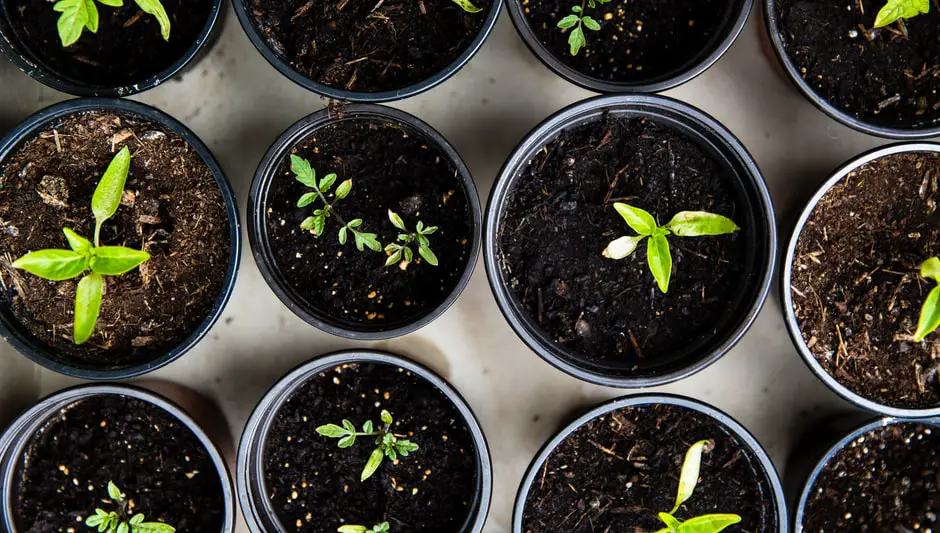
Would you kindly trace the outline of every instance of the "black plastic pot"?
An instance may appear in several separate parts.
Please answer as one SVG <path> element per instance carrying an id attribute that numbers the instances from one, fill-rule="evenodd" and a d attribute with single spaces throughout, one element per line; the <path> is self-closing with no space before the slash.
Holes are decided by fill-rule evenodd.
<path id="1" fill-rule="evenodd" d="M 315 81 L 296 70 L 270 47 L 266 38 L 255 25 L 251 11 L 250 0 L 233 0 L 236 14 L 250 41 L 266 60 L 283 75 L 300 86 L 325 97 L 341 101 L 372 103 L 388 102 L 408 98 L 431 89 L 442 83 L 458 72 L 479 50 L 494 27 L 501 9 L 503 0 L 495 0 L 486 16 L 486 20 L 479 33 L 462 54 L 449 65 L 434 75 L 418 83 L 396 90 L 377 92 L 363 92 L 346 90 L 328 86 Z"/>
<path id="2" fill-rule="evenodd" d="M 560 77 L 585 89 L 601 93 L 654 93 L 668 90 L 691 80 L 707 70 L 730 48 L 741 32 L 747 20 L 753 4 L 753 0 L 727 0 L 732 6 L 718 30 L 707 45 L 703 46 L 700 51 L 685 64 L 671 72 L 641 81 L 615 82 L 589 76 L 578 71 L 562 62 L 555 54 L 541 42 L 531 27 L 523 10 L 522 0 L 507 0 L 507 7 L 513 23 L 524 42 L 537 58 Z"/>
<path id="3" fill-rule="evenodd" d="M 773 207 L 768 191 L 758 168 L 742 144 L 719 122 L 694 107 L 666 97 L 649 95 L 597 96 L 565 108 L 538 125 L 518 146 L 503 166 L 491 192 L 485 219 L 484 259 L 489 282 L 501 311 L 517 335 L 546 362 L 579 379 L 606 386 L 632 388 L 657 386 L 690 376 L 716 361 L 736 344 L 749 328 L 764 303 L 772 279 L 777 247 L 777 237 Z M 625 116 L 645 117 L 675 129 L 690 137 L 734 178 L 733 186 L 737 202 L 743 207 L 741 227 L 753 229 L 747 233 L 748 262 L 743 269 L 747 274 L 742 278 L 739 295 L 710 340 L 689 346 L 681 353 L 677 353 L 662 367 L 638 369 L 589 361 L 554 341 L 523 308 L 508 287 L 506 278 L 499 264 L 499 230 L 507 199 L 516 181 L 535 154 L 562 131 L 593 121 L 608 113 Z"/>
<path id="4" fill-rule="evenodd" d="M 328 108 L 307 116 L 287 129 L 274 143 L 265 155 L 257 170 L 250 189 L 248 207 L 248 236 L 254 258 L 265 280 L 281 301 L 298 316 L 317 328 L 337 336 L 360 340 L 379 340 L 397 337 L 416 331 L 434 321 L 454 303 L 469 281 L 479 253 L 482 218 L 480 203 L 470 172 L 457 152 L 441 134 L 416 117 L 400 110 L 373 104 L 353 104 L 344 108 L 342 117 L 333 116 Z M 319 310 L 294 290 L 276 264 L 267 233 L 267 198 L 271 183 L 279 167 L 289 155 L 293 147 L 321 127 L 341 121 L 375 119 L 401 124 L 424 135 L 449 157 L 458 171 L 471 213 L 473 225 L 469 256 L 464 272 L 448 297 L 438 306 L 423 316 L 407 323 L 385 327 L 379 326 L 372 327 L 328 315 Z"/>
<path id="5" fill-rule="evenodd" d="M 143 401 L 163 409 L 176 418 L 191 431 L 205 448 L 215 467 L 220 480 L 225 505 L 223 526 L 220 533 L 233 533 L 235 529 L 235 499 L 233 485 L 228 469 L 222 455 L 197 422 L 178 406 L 164 397 L 141 388 L 122 384 L 83 385 L 67 389 L 46 397 L 18 417 L 0 437 L 0 484 L 3 488 L 0 497 L 2 512 L 0 523 L 6 533 L 19 533 L 13 523 L 13 479 L 25 448 L 34 434 L 41 429 L 50 417 L 57 415 L 59 411 L 81 400 L 102 395 L 119 395 Z"/>
<path id="6" fill-rule="evenodd" d="M 88 98 L 67 101 L 48 107 L 29 117 L 0 142 L 0 165 L 25 142 L 44 129 L 70 115 L 97 110 L 134 115 L 159 123 L 183 137 L 200 156 L 210 170 L 220 190 L 229 222 L 230 250 L 223 287 L 210 313 L 196 329 L 173 349 L 149 362 L 127 367 L 101 367 L 78 363 L 61 357 L 56 350 L 30 333 L 16 318 L 7 304 L 0 304 L 0 335 L 27 358 L 49 369 L 66 375 L 93 380 L 112 380 L 125 379 L 147 373 L 167 365 L 187 352 L 203 338 L 222 313 L 233 291 L 239 264 L 241 248 L 241 236 L 237 205 L 230 185 L 221 168 L 207 146 L 187 127 L 172 117 L 150 106 L 129 100 Z"/>
<path id="7" fill-rule="evenodd" d="M 266 533 L 287 532 L 288 528 L 280 523 L 273 508 L 265 485 L 263 467 L 263 454 L 268 432 L 278 411 L 290 396 L 310 378 L 339 365 L 354 363 L 369 363 L 382 364 L 404 369 L 428 381 L 445 395 L 462 415 L 472 436 L 476 450 L 477 474 L 473 510 L 464 524 L 456 533 L 482 533 L 490 504 L 493 480 L 491 462 L 487 442 L 477 419 L 460 394 L 442 378 L 427 368 L 404 358 L 383 352 L 362 350 L 337 352 L 319 357 L 298 367 L 279 380 L 264 396 L 248 420 L 239 444 L 236 481 L 239 501 L 243 515 L 252 533 Z"/>
<path id="8" fill-rule="evenodd" d="M 523 527 L 523 518 L 526 501 L 533 485 L 538 483 L 545 463 L 557 447 L 583 425 L 596 418 L 625 407 L 661 404 L 680 407 L 695 411 L 711 418 L 743 442 L 760 464 L 772 493 L 764 496 L 772 500 L 778 533 L 789 533 L 787 509 L 780 478 L 769 456 L 757 440 L 740 424 L 725 413 L 707 404 L 682 396 L 663 394 L 655 395 L 638 395 L 621 397 L 603 403 L 571 422 L 544 444 L 530 464 L 518 491 L 515 502 L 511 529 L 512 533 L 527 533 Z"/>
<path id="9" fill-rule="evenodd" d="M 221 30 L 223 19 L 223 0 L 212 0 L 212 5 L 207 22 L 198 37 L 182 57 L 158 74 L 122 86 L 103 85 L 91 80 L 82 80 L 69 77 L 56 71 L 44 63 L 43 58 L 35 55 L 28 46 L 17 38 L 5 9 L 5 3 L 0 3 L 0 51 L 25 73 L 48 87 L 77 96 L 88 97 L 123 97 L 149 90 L 181 73 L 202 56 L 214 42 Z"/>
<path id="10" fill-rule="evenodd" d="M 841 166 L 827 179 L 809 201 L 797 220 L 791 234 L 784 259 L 780 285 L 782 309 L 790 338 L 803 360 L 810 369 L 826 386 L 845 399 L 859 407 L 885 416 L 914 418 L 935 417 L 940 416 L 940 405 L 931 408 L 917 409 L 898 408 L 882 404 L 863 397 L 846 387 L 829 374 L 816 359 L 804 341 L 800 328 L 793 310 L 793 300 L 790 288 L 792 280 L 792 268 L 797 245 L 803 228 L 819 202 L 830 189 L 852 171 L 872 161 L 889 155 L 908 152 L 940 152 L 940 144 L 932 143 L 899 143 L 874 149 L 854 158 Z"/>

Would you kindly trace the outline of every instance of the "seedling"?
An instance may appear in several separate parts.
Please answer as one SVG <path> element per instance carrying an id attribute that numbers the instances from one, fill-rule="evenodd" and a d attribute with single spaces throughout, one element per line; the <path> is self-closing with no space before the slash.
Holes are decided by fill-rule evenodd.
<path id="1" fill-rule="evenodd" d="M 338 530 L 339 533 L 390 533 L 390 524 L 387 522 L 383 522 L 376 525 L 371 529 L 369 529 L 365 526 L 357 525 L 347 525 L 341 526 Z"/>
<path id="2" fill-rule="evenodd" d="M 173 526 L 160 522 L 144 522 L 146 516 L 139 514 L 129 515 L 128 501 L 125 496 L 113 482 L 109 481 L 108 486 L 108 494 L 113 503 L 118 505 L 119 510 L 107 512 L 99 508 L 95 509 L 95 514 L 87 518 L 85 523 L 88 527 L 97 528 L 99 533 L 173 533 L 177 530 Z"/>
<path id="3" fill-rule="evenodd" d="M 398 240 L 405 244 L 392 243 L 386 246 L 385 251 L 388 256 L 385 266 L 387 267 L 399 262 L 400 269 L 405 270 L 413 259 L 413 252 L 410 246 L 417 242 L 419 255 L 428 263 L 433 266 L 438 266 L 438 258 L 430 248 L 428 236 L 440 229 L 436 226 L 425 226 L 422 221 L 418 221 L 413 232 L 408 229 L 399 215 L 389 209 L 388 217 L 392 224 L 404 233 L 398 235 Z"/>
<path id="4" fill-rule="evenodd" d="M 105 221 L 114 215 L 120 205 L 132 157 L 125 146 L 112 160 L 97 186 L 92 198 L 91 207 L 96 220 L 93 244 L 69 228 L 62 228 L 71 250 L 49 249 L 30 252 L 12 263 L 13 267 L 25 270 L 44 279 L 55 281 L 61 281 L 83 276 L 77 285 L 74 311 L 73 342 L 78 345 L 83 344 L 92 336 L 99 315 L 104 285 L 104 276 L 117 276 L 127 273 L 151 258 L 149 253 L 120 246 L 99 246 L 100 230 Z"/>
<path id="5" fill-rule="evenodd" d="M 660 227 L 651 214 L 641 209 L 622 203 L 615 203 L 614 207 L 630 227 L 640 235 L 634 236 L 624 236 L 610 242 L 603 252 L 604 257 L 617 260 L 624 258 L 632 254 L 643 239 L 649 237 L 647 248 L 647 259 L 650 269 L 662 292 L 667 293 L 672 270 L 672 262 L 667 235 L 674 235 L 684 237 L 711 236 L 732 233 L 740 229 L 732 220 L 720 215 L 699 211 L 685 211 L 677 213 L 666 225 Z"/>
<path id="6" fill-rule="evenodd" d="M 937 285 L 931 290 L 922 306 L 919 318 L 917 329 L 914 336 L 915 341 L 921 341 L 928 335 L 934 332 L 940 325 L 940 285 Z M 936 257 L 932 257 L 921 264 L 920 269 L 920 275 L 935 282 L 940 283 L 940 258 Z"/>
<path id="7" fill-rule="evenodd" d="M 482 11 L 482 9 L 476 6 L 468 0 L 454 0 L 452 1 L 465 11 L 469 13 L 477 13 Z"/>
<path id="8" fill-rule="evenodd" d="M 386 457 L 394 462 L 399 456 L 406 457 L 411 453 L 419 449 L 418 445 L 412 442 L 392 433 L 393 417 L 387 410 L 382 410 L 381 415 L 382 427 L 376 430 L 372 422 L 367 420 L 363 425 L 361 432 L 357 431 L 353 423 L 344 419 L 341 426 L 330 424 L 320 426 L 316 430 L 319 434 L 327 437 L 340 439 L 337 445 L 341 448 L 349 448 L 355 444 L 357 437 L 376 437 L 374 442 L 377 446 L 370 456 L 361 474 L 361 481 L 365 481 L 373 475 Z"/>
<path id="9" fill-rule="evenodd" d="M 563 18 L 557 23 L 557 27 L 563 30 L 572 29 L 569 33 L 568 41 L 570 48 L 570 54 L 575 57 L 581 48 L 586 45 L 586 41 L 584 32 L 584 28 L 594 31 L 599 31 L 601 28 L 600 23 L 592 17 L 585 14 L 584 11 L 585 7 L 592 9 L 596 8 L 598 4 L 606 4 L 612 0 L 582 0 L 581 4 L 572 6 L 571 9 L 572 13 Z"/>
<path id="10" fill-rule="evenodd" d="M 53 7 L 54 11 L 62 13 L 57 24 L 58 31 L 63 47 L 71 46 L 79 40 L 85 28 L 93 33 L 97 33 L 99 25 L 99 15 L 96 1 L 103 5 L 113 7 L 123 7 L 123 0 L 59 0 Z M 167 42 L 170 38 L 171 24 L 170 19 L 160 0 L 134 0 L 142 11 L 155 17 L 159 23 L 162 36 Z"/>
<path id="11" fill-rule="evenodd" d="M 682 466 L 675 505 L 669 513 L 663 512 L 658 514 L 659 519 L 667 525 L 655 533 L 717 533 L 732 525 L 741 522 L 742 518 L 736 514 L 711 514 L 698 516 L 681 522 L 674 516 L 684 502 L 691 498 L 699 477 L 702 455 L 706 447 L 711 445 L 711 441 L 703 440 L 692 445 L 687 452 Z"/>
<path id="12" fill-rule="evenodd" d="M 302 194 L 296 205 L 301 208 L 313 204 L 319 200 L 323 206 L 314 210 L 312 215 L 303 220 L 300 226 L 303 230 L 312 231 L 317 239 L 324 233 L 328 217 L 334 216 L 342 225 L 338 233 L 338 239 L 341 246 L 346 244 L 349 232 L 353 235 L 356 248 L 360 251 L 364 251 L 365 246 L 374 251 L 381 251 L 382 247 L 376 234 L 358 231 L 364 220 L 357 218 L 346 222 L 336 211 L 333 204 L 329 200 L 327 195 L 337 180 L 337 176 L 334 172 L 317 180 L 316 173 L 308 161 L 292 153 L 290 170 L 296 175 L 296 180 L 315 191 Z M 338 186 L 333 194 L 335 201 L 339 201 L 347 197 L 351 191 L 353 183 L 351 179 L 347 179 Z"/>
<path id="13" fill-rule="evenodd" d="M 890 25 L 902 19 L 909 19 L 921 14 L 928 14 L 930 7 L 930 0 L 888 0 L 877 15 L 874 27 L 878 28 Z"/>

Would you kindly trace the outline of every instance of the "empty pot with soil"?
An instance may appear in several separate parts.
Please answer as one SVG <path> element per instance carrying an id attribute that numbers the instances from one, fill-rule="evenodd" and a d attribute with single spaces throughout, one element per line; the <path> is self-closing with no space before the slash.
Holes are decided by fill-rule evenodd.
<path id="1" fill-rule="evenodd" d="M 547 362 L 576 377 L 608 386 L 639 387 L 662 384 L 693 374 L 724 355 L 746 331 L 761 307 L 769 287 L 776 247 L 774 217 L 769 195 L 757 167 L 738 140 L 718 122 L 691 106 L 658 96 L 612 96 L 591 99 L 569 107 L 544 121 L 520 144 L 504 166 L 489 198 L 484 251 L 487 273 L 499 307 L 517 334 Z"/>
<path id="2" fill-rule="evenodd" d="M 783 304 L 789 336 L 812 371 L 839 395 L 864 408 L 891 416 L 920 417 L 940 415 L 940 335 L 919 327 L 921 320 L 935 313 L 921 311 L 937 284 L 934 276 L 920 268 L 927 260 L 940 254 L 940 231 L 937 226 L 938 178 L 940 174 L 940 144 L 917 143 L 895 145 L 870 151 L 840 167 L 815 194 L 801 214 L 789 243 L 782 280 Z"/>
<path id="3" fill-rule="evenodd" d="M 768 32 L 778 59 L 792 82 L 813 104 L 835 120 L 865 133 L 899 139 L 925 139 L 940 135 L 940 45 L 936 37 L 936 29 L 940 23 L 940 9 L 929 9 L 933 3 L 927 0 L 843 0 L 835 2 L 817 2 L 810 0 L 765 0 L 764 6 Z"/>
<path id="4" fill-rule="evenodd" d="M 405 112 L 370 104 L 357 104 L 338 110 L 323 109 L 294 124 L 272 145 L 256 172 L 249 197 L 249 238 L 255 259 L 270 287 L 295 314 L 324 331 L 350 338 L 374 340 L 399 336 L 417 330 L 437 318 L 454 302 L 469 280 L 479 249 L 481 217 L 478 197 L 468 170 L 453 147 L 431 127 Z"/>
<path id="5" fill-rule="evenodd" d="M 3 530 L 12 533 L 39 531 L 92 531 L 100 519 L 142 526 L 155 533 L 233 533 L 235 526 L 235 501 L 231 480 L 221 455 L 199 426 L 180 408 L 163 397 L 136 387 L 121 385 L 87 385 L 68 389 L 45 398 L 19 417 L 0 438 L 0 477 Z"/>
<path id="6" fill-rule="evenodd" d="M 153 88 L 185 69 L 211 41 L 221 25 L 222 0 L 58 0 L 54 2 L 34 2 L 27 0 L 8 0 L 0 4 L 0 51 L 26 73 L 49 87 L 78 96 L 126 96 Z"/>
<path id="7" fill-rule="evenodd" d="M 602 404 L 574 421 L 548 441 L 530 464 L 516 498 L 512 527 L 512 533 L 554 533 L 560 531 L 587 533 L 602 531 L 672 531 L 776 533 L 789 532 L 786 508 L 780 480 L 766 452 L 748 431 L 727 415 L 706 404 L 678 396 L 664 395 L 640 395 L 616 399 Z"/>
<path id="8" fill-rule="evenodd" d="M 406 359 L 378 352 L 350 351 L 323 356 L 294 369 L 271 388 L 254 411 L 243 434 L 239 450 L 237 483 L 241 507 L 252 533 L 334 531 L 344 526 L 350 531 L 453 533 L 481 533 L 486 518 L 492 490 L 491 464 L 485 438 L 470 408 L 453 388 L 433 372 Z"/>
<path id="9" fill-rule="evenodd" d="M 236 13 L 248 37 L 266 60 L 292 81 L 316 93 L 339 100 L 367 102 L 379 102 L 403 99 L 423 92 L 450 78 L 478 51 L 495 24 L 503 0 L 383 0 L 377 3 L 338 0 L 234 0 Z"/>
<path id="10" fill-rule="evenodd" d="M 89 379 L 116 379 L 145 373 L 165 365 L 185 353 L 202 338 L 221 313 L 233 287 L 239 259 L 240 237 L 235 201 L 226 178 L 206 146 L 181 123 L 149 106 L 124 100 L 83 99 L 57 104 L 27 119 L 0 144 L 0 173 L 4 185 L 0 190 L 0 248 L 2 252 L 0 322 L 4 338 L 30 359 L 55 371 Z"/>

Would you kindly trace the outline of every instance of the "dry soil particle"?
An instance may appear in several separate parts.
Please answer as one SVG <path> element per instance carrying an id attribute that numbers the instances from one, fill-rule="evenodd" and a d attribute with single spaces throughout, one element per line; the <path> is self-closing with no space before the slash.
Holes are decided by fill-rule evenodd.
<path id="1" fill-rule="evenodd" d="M 922 304 L 933 284 L 918 276 L 919 265 L 927 258 L 940 254 L 940 230 L 937 209 L 940 154 L 910 153 L 882 157 L 851 172 L 824 195 L 814 209 L 800 235 L 794 255 L 791 286 L 794 310 L 804 341 L 826 371 L 851 390 L 868 399 L 896 407 L 913 408 L 936 407 L 940 402 L 940 345 L 936 334 L 919 343 L 912 340 Z"/>

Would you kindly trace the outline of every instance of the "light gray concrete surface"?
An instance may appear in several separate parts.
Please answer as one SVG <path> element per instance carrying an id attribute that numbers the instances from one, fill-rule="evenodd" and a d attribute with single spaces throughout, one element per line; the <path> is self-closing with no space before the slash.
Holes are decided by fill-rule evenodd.
<path id="1" fill-rule="evenodd" d="M 573 410 L 624 393 L 617 390 L 582 383 L 548 366 L 516 338 L 496 308 L 480 261 L 470 283 L 458 302 L 434 324 L 410 336 L 385 342 L 355 343 L 324 334 L 297 318 L 281 304 L 262 279 L 246 246 L 234 295 L 221 320 L 197 348 L 153 376 L 184 384 L 218 401 L 236 438 L 259 397 L 287 370 L 317 354 L 355 346 L 389 350 L 427 364 L 445 376 L 467 398 L 486 430 L 494 462 L 495 488 L 486 533 L 509 533 L 512 505 L 522 473 L 538 448 Z M 724 123 L 751 151 L 767 178 L 782 227 L 830 171 L 847 158 L 886 142 L 851 131 L 819 113 L 785 80 L 767 48 L 761 15 L 755 10 L 740 39 L 720 61 L 701 77 L 665 94 L 698 106 Z M 250 182 L 257 164 L 273 139 L 293 122 L 324 105 L 324 101 L 282 77 L 253 48 L 230 11 L 221 39 L 211 53 L 182 77 L 135 98 L 158 107 L 189 125 L 216 154 L 234 187 L 243 216 Z M 548 115 L 591 94 L 561 80 L 536 60 L 520 39 L 505 12 L 481 52 L 454 78 L 426 94 L 392 105 L 416 114 L 436 128 L 454 144 L 472 171 L 482 199 L 486 198 L 503 160 L 529 130 Z M 777 296 L 772 294 L 754 326 L 737 347 L 719 362 L 690 379 L 654 390 L 684 394 L 713 404 L 740 420 L 765 445 L 781 472 L 798 435 L 810 420 L 850 407 L 825 388 L 802 363 L 786 335 Z M 77 382 L 34 366 L 5 344 L 0 347 L 0 425 L 36 398 Z M 40 85 L 0 58 L 0 134 L 28 115 L 67 96 Z"/>

